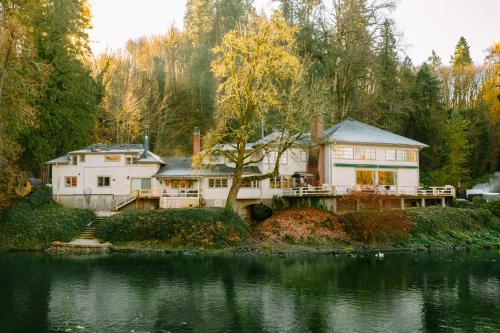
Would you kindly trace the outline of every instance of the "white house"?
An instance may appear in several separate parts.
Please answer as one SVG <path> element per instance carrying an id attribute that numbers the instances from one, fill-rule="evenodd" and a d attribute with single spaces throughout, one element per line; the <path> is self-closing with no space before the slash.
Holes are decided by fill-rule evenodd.
<path id="1" fill-rule="evenodd" d="M 326 196 L 335 197 L 357 192 L 385 194 L 395 196 L 427 196 L 436 197 L 455 196 L 452 187 L 434 188 L 421 188 L 419 182 L 419 151 L 427 145 L 418 142 L 351 119 L 348 119 L 324 131 L 321 124 L 314 126 L 310 136 L 283 154 L 280 161 L 279 176 L 274 178 L 244 183 L 238 194 L 238 200 L 244 202 L 268 202 L 275 196 Z M 199 169 L 192 168 L 192 157 L 160 157 L 150 152 L 147 136 L 143 144 L 96 144 L 71 152 L 46 163 L 51 167 L 50 182 L 55 200 L 66 206 L 99 210 L 117 210 L 126 206 L 146 207 L 145 202 L 152 207 L 168 208 L 183 207 L 223 207 L 231 184 L 234 166 L 221 157 L 215 157 Z M 257 163 L 244 169 L 244 176 L 256 175 L 267 172 L 273 168 L 276 155 L 272 150 Z M 200 152 L 200 133 L 196 130 L 193 135 L 193 156 Z M 272 137 L 272 133 L 255 143 L 249 144 L 249 149 Z M 233 149 L 228 144 L 226 149 Z"/>

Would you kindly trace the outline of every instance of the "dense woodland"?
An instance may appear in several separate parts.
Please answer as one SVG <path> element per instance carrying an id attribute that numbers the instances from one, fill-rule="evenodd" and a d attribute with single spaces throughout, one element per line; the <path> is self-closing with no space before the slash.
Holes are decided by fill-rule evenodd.
<path id="1" fill-rule="evenodd" d="M 228 32 L 241 31 L 240 36 L 252 36 L 252 31 L 259 28 L 258 20 L 269 20 L 253 8 L 252 0 L 188 0 L 183 30 L 173 26 L 163 34 L 129 41 L 125 48 L 93 58 L 87 33 L 91 26 L 91 10 L 86 0 L 0 0 L 0 193 L 7 193 L 21 175 L 43 175 L 45 161 L 94 142 L 141 142 L 144 135 L 150 135 L 153 150 L 161 154 L 185 155 L 190 153 L 192 128 L 200 127 L 203 133 L 212 132 L 225 105 L 220 101 L 228 75 L 223 62 L 225 52 L 232 52 L 230 42 L 239 34 Z M 401 36 L 390 17 L 396 3 L 390 0 L 328 0 L 327 6 L 319 0 L 274 0 L 280 13 L 275 14 L 287 27 L 269 23 L 266 29 L 281 29 L 269 34 L 281 38 L 278 33 L 291 32 L 293 41 L 287 41 L 289 55 L 299 60 L 301 86 L 322 86 L 312 98 L 326 102 L 317 108 L 328 126 L 347 117 L 352 117 L 428 144 L 421 154 L 422 183 L 432 185 L 454 184 L 462 189 L 475 180 L 497 170 L 499 161 L 500 113 L 500 44 L 492 45 L 483 64 L 472 63 L 467 42 L 458 30 L 456 47 L 452 59 L 442 59 L 431 49 L 426 63 L 415 64 L 405 55 Z M 278 79 L 282 73 L 268 73 Z M 254 136 L 258 137 L 259 129 L 254 126 Z"/>

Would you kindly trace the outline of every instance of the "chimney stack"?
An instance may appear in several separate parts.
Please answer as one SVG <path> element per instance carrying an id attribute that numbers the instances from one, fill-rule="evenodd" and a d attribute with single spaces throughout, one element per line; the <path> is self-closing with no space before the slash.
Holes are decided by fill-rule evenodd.
<path id="1" fill-rule="evenodd" d="M 193 157 L 200 153 L 201 149 L 201 138 L 200 131 L 198 127 L 195 127 L 193 131 Z"/>
<path id="2" fill-rule="evenodd" d="M 148 156 L 149 148 L 149 137 L 147 135 L 144 137 L 143 148 L 143 152 L 141 157 L 144 158 L 146 158 Z"/>
<path id="3" fill-rule="evenodd" d="M 313 186 L 322 185 L 325 181 L 324 175 L 325 173 L 324 148 L 324 144 L 321 144 L 321 140 L 324 134 L 323 118 L 322 115 L 317 115 L 313 117 L 311 128 L 311 145 L 308 158 L 307 171 L 313 175 Z"/>

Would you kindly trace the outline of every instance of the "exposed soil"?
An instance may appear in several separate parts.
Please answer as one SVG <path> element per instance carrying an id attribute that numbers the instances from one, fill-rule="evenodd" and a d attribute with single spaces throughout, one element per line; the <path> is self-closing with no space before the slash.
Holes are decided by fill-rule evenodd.
<path id="1" fill-rule="evenodd" d="M 292 208 L 277 213 L 263 222 L 257 227 L 257 231 L 264 237 L 277 240 L 299 240 L 303 241 L 327 239 L 348 240 L 348 235 L 344 232 L 337 216 L 329 212 L 312 208 Z"/>

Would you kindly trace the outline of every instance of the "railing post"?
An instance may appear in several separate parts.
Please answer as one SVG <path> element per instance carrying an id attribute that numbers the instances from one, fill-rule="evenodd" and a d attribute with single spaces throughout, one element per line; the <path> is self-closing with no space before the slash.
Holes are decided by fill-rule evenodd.
<path id="1" fill-rule="evenodd" d="M 303 187 L 299 187 L 299 196 L 303 196 Z"/>

